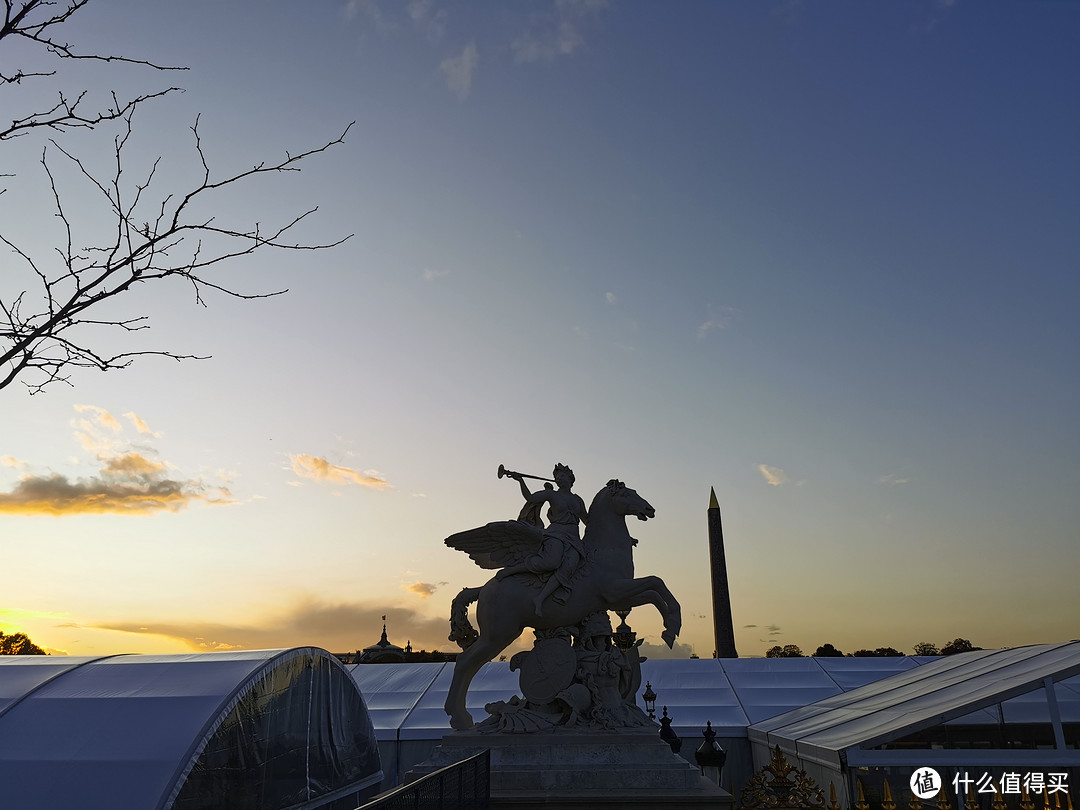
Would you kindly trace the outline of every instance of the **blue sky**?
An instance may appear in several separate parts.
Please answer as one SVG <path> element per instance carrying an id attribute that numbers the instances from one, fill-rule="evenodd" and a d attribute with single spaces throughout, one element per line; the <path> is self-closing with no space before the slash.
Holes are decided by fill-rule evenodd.
<path id="1" fill-rule="evenodd" d="M 146 357 L 124 372 L 82 372 L 32 398 L 16 385 L 0 392 L 0 536 L 18 577 L 5 585 L 0 630 L 26 630 L 42 646 L 71 653 L 260 647 L 312 643 L 342 652 L 376 640 L 384 613 L 396 642 L 444 649 L 449 598 L 484 575 L 441 539 L 462 529 L 517 515 L 520 493 L 494 473 L 498 465 L 543 475 L 558 461 L 573 466 L 585 502 L 612 476 L 625 480 L 657 508 L 656 521 L 636 525 L 638 572 L 662 575 L 685 605 L 684 653 L 711 654 L 705 510 L 712 485 L 723 507 L 738 650 L 758 656 L 775 643 L 853 649 L 965 638 L 986 647 L 1057 641 L 1077 636 L 1079 338 L 1077 324 L 1080 7 L 1066 3 L 915 2 L 902 4 L 555 2 L 113 2 L 92 4 L 68 22 L 67 40 L 89 49 L 191 67 L 178 75 L 100 64 L 57 75 L 64 86 L 137 92 L 177 84 L 186 90 L 139 111 L 129 160 L 133 171 L 161 154 L 160 189 L 179 191 L 197 169 L 190 129 L 196 115 L 212 168 L 223 172 L 328 142 L 356 120 L 345 141 L 293 174 L 231 194 L 214 213 L 267 222 L 320 206 L 302 236 L 315 242 L 356 234 L 333 252 L 266 254 L 231 264 L 219 278 L 243 290 L 289 289 L 287 296 L 249 303 L 211 296 L 203 309 L 183 286 L 137 289 L 129 310 L 152 318 L 138 345 L 214 356 L 186 364 Z M 34 136 L 2 144 L 8 192 L 0 196 L 3 234 L 43 256 L 57 240 Z M 139 507 L 131 489 L 103 515 L 67 505 L 46 516 L 26 502 L 27 481 L 105 488 L 122 480 L 147 489 L 171 481 L 176 500 Z M 104 220 L 76 176 L 62 177 L 88 240 Z M 112 132 L 66 135 L 60 143 L 104 167 Z M 5 253 L 0 291 L 29 287 L 25 265 Z M 639 608 L 630 624 L 659 644 L 659 620 Z M 55 84 L 20 85 L 20 102 L 51 98 Z"/>

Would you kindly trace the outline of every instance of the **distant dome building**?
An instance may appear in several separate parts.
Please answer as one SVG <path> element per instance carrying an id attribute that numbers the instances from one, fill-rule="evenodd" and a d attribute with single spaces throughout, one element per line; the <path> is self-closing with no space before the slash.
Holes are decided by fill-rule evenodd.
<path id="1" fill-rule="evenodd" d="M 383 615 L 383 627 L 380 641 L 363 649 L 357 659 L 357 663 L 400 663 L 405 661 L 407 656 L 412 654 L 411 643 L 407 643 L 405 649 L 393 644 L 388 640 L 386 628 L 386 617 Z"/>

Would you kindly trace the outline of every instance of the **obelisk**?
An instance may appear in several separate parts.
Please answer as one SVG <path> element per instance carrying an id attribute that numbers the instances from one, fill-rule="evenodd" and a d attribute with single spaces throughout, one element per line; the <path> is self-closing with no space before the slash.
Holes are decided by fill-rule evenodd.
<path id="1" fill-rule="evenodd" d="M 710 501 L 708 511 L 708 523 L 715 645 L 715 654 L 717 658 L 737 658 L 738 654 L 735 645 L 732 616 L 720 508 L 713 488 L 711 488 Z"/>

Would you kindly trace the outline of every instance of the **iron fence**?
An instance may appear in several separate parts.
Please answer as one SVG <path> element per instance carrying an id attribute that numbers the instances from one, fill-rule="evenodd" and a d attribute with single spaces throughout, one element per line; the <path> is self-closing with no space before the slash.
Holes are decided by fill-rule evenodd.
<path id="1" fill-rule="evenodd" d="M 467 759 L 438 770 L 414 782 L 385 793 L 363 805 L 356 810 L 490 810 L 490 750 L 485 750 Z"/>

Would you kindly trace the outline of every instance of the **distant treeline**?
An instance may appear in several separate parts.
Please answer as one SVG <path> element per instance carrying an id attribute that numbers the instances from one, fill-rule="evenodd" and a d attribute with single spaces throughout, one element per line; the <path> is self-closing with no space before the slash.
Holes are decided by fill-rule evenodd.
<path id="1" fill-rule="evenodd" d="M 928 656 L 949 655 L 983 649 L 973 645 L 971 641 L 961 638 L 957 638 L 941 647 L 929 642 L 921 642 L 914 645 L 912 654 L 918 656 Z M 827 643 L 818 647 L 812 657 L 901 657 L 907 654 L 892 647 L 879 647 L 875 649 L 860 649 L 846 654 L 831 644 Z M 769 649 L 765 655 L 770 658 L 806 657 L 797 644 L 777 645 Z"/>

